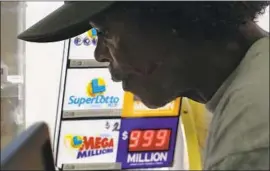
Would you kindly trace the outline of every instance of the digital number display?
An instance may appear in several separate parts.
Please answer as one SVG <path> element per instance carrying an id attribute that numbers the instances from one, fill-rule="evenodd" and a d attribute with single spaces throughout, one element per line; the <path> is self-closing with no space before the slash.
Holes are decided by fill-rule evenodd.
<path id="1" fill-rule="evenodd" d="M 157 130 L 152 129 L 148 129 L 146 130 L 132 130 L 129 135 L 129 141 L 128 148 L 129 152 L 148 151 L 164 151 L 169 149 L 170 142 L 171 130 L 169 129 L 155 129 Z"/>

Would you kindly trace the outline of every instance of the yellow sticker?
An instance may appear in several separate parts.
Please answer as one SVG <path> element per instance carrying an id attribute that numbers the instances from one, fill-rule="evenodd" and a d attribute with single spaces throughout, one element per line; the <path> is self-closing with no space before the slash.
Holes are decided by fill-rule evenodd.
<path id="1" fill-rule="evenodd" d="M 150 109 L 146 107 L 143 103 L 138 100 L 136 100 L 134 95 L 133 94 L 129 92 L 125 92 L 124 97 L 124 103 L 123 108 L 122 117 L 147 117 L 166 116 L 178 116 L 179 114 L 180 98 L 178 98 L 171 102 L 160 108 L 154 109 Z"/>

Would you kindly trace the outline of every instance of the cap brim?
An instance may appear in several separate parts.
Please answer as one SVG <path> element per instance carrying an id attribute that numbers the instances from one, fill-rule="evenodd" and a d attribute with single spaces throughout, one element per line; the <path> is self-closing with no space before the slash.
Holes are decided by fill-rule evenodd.
<path id="1" fill-rule="evenodd" d="M 114 3 L 111 1 L 85 1 L 83 2 L 68 2 L 47 16 L 43 19 L 26 30 L 19 35 L 18 38 L 19 39 L 32 42 L 52 42 L 64 40 L 68 39 L 83 33 L 92 28 L 89 23 L 91 17 L 100 12 L 104 10 Z"/>

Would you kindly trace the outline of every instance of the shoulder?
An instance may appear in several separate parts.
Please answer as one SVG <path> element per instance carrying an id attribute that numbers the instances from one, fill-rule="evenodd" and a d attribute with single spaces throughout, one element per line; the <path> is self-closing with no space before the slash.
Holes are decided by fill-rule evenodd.
<path id="1" fill-rule="evenodd" d="M 215 147 L 218 152 L 220 148 L 225 150 L 224 156 L 234 153 L 241 152 L 249 151 L 253 149 L 264 147 L 269 147 L 269 73 L 268 76 L 268 81 L 255 81 L 250 78 L 245 82 L 247 83 L 242 82 L 241 84 L 233 85 L 222 100 L 218 111 L 214 115 L 213 121 L 212 125 L 214 130 L 211 130 L 213 134 L 213 141 L 215 141 Z"/>
<path id="2" fill-rule="evenodd" d="M 245 58 L 236 70 L 234 79 L 224 94 L 221 113 L 233 113 L 226 115 L 233 116 L 239 116 L 246 118 L 259 118 L 256 120 L 260 120 L 259 117 L 264 118 L 268 116 L 269 118 L 269 38 L 263 39 L 258 42 L 250 49 Z M 252 116 L 248 114 L 250 112 Z M 241 113 L 245 115 L 242 116 Z"/>
<path id="3" fill-rule="evenodd" d="M 223 95 L 215 111 L 210 130 L 208 142 L 207 161 L 207 168 L 211 168 L 211 166 L 226 165 L 228 168 L 233 167 L 235 161 L 242 160 L 254 160 L 254 162 L 261 159 L 252 154 L 257 153 L 265 153 L 269 154 L 269 45 L 265 51 L 265 47 L 259 46 L 256 50 L 250 51 L 244 62 L 243 60 L 236 72 L 234 79 Z M 254 166 L 255 169 L 258 166 Z"/>
<path id="4" fill-rule="evenodd" d="M 269 112 L 269 38 L 264 38 L 256 43 L 249 51 L 244 59 L 236 71 L 236 75 L 235 79 L 230 86 L 227 91 L 227 100 L 229 101 L 227 107 L 235 107 L 241 110 L 251 110 L 258 113 L 264 113 Z"/>
<path id="5" fill-rule="evenodd" d="M 269 146 L 269 46 L 268 51 L 261 47 L 266 44 L 264 44 L 249 52 L 245 59 L 236 72 L 236 76 L 227 90 L 224 95 L 224 97 L 221 102 L 220 109 L 217 119 L 220 123 L 217 134 L 220 138 L 226 140 L 226 138 L 232 140 L 235 144 L 231 144 L 234 148 L 234 152 L 239 151 L 245 151 L 265 145 Z M 231 137 L 223 137 L 225 134 Z M 261 135 L 264 139 L 259 139 Z"/>

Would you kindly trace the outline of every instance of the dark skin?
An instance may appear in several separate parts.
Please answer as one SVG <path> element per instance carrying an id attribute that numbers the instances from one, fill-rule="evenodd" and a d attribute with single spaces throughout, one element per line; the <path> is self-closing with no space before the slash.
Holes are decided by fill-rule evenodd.
<path id="1" fill-rule="evenodd" d="M 95 52 L 95 57 L 98 62 L 110 62 L 109 68 L 113 81 L 122 81 L 123 89 L 131 92 L 138 96 L 147 107 L 152 108 L 160 107 L 178 97 L 187 97 L 201 103 L 207 103 L 221 85 L 237 66 L 251 45 L 257 40 L 268 34 L 251 21 L 240 26 L 237 36 L 226 40 L 210 41 L 199 37 L 196 39 L 187 39 L 181 38 L 180 34 L 173 28 L 156 24 L 150 21 L 143 21 L 136 16 L 136 12 L 122 10 L 115 8 L 103 12 L 94 17 L 89 24 L 101 32 Z"/>

